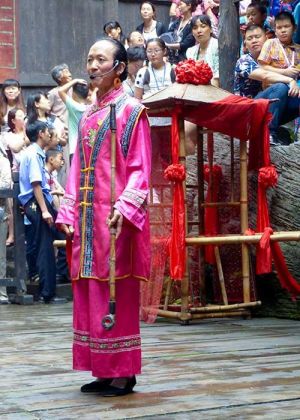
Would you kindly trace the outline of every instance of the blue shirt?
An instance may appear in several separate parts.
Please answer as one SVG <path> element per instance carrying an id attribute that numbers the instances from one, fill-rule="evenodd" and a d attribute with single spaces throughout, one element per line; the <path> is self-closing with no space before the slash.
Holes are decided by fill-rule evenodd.
<path id="1" fill-rule="evenodd" d="M 23 155 L 21 160 L 19 173 L 20 193 L 18 197 L 22 205 L 24 205 L 34 196 L 32 184 L 34 182 L 39 182 L 41 186 L 44 196 L 51 204 L 53 199 L 50 193 L 50 188 L 48 184 L 46 179 L 45 168 L 45 153 L 37 143 L 32 143 L 25 151 Z"/>
<path id="2" fill-rule="evenodd" d="M 248 53 L 241 56 L 239 60 L 237 61 L 235 69 L 234 82 L 234 93 L 238 95 L 253 98 L 262 90 L 262 83 L 259 81 L 250 79 L 249 76 L 255 69 L 259 68 L 258 64 L 251 55 L 252 54 Z"/>

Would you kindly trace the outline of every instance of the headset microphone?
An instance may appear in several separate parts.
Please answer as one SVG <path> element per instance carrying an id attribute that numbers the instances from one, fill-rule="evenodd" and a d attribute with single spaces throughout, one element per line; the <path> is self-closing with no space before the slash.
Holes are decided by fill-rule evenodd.
<path id="1" fill-rule="evenodd" d="M 112 72 L 120 63 L 120 61 L 119 60 L 115 60 L 113 64 L 113 67 L 108 71 L 104 73 L 100 74 L 99 75 L 95 74 L 90 75 L 90 79 L 93 80 L 96 78 L 103 77 Z"/>

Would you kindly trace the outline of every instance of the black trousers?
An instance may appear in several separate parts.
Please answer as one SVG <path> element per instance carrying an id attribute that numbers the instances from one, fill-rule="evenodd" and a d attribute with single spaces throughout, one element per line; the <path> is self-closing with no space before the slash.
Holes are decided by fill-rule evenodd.
<path id="1" fill-rule="evenodd" d="M 35 198 L 30 199 L 24 207 L 25 213 L 31 223 L 30 233 L 31 244 L 34 244 L 36 255 L 36 267 L 39 275 L 40 283 L 40 296 L 44 298 L 45 301 L 48 301 L 55 296 L 56 282 L 56 261 L 53 244 L 53 240 L 57 238 L 58 232 L 54 225 L 50 227 L 43 219 L 40 208 Z M 45 199 L 46 204 L 49 212 L 52 216 L 54 221 L 56 219 L 57 213 L 50 203 Z"/>

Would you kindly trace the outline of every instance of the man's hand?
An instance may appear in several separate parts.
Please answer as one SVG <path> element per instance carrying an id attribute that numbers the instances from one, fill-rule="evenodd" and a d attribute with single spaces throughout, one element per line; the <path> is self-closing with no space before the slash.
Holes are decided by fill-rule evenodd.
<path id="1" fill-rule="evenodd" d="M 86 85 L 88 84 L 86 80 L 82 79 L 73 79 L 72 82 L 73 85 L 77 83 Z"/>
<path id="2" fill-rule="evenodd" d="M 50 227 L 53 223 L 53 219 L 52 216 L 48 211 L 48 210 L 42 212 L 42 217 L 45 222 L 49 224 Z"/>
<path id="3" fill-rule="evenodd" d="M 288 67 L 290 68 L 282 69 L 282 74 L 286 76 L 291 77 L 294 79 L 295 79 L 299 76 L 300 70 L 299 70 L 295 67 Z"/>
<path id="4" fill-rule="evenodd" d="M 296 81 L 294 80 L 289 83 L 289 90 L 288 95 L 292 97 L 299 97 L 300 95 L 300 90 L 298 85 Z"/>
<path id="5" fill-rule="evenodd" d="M 65 224 L 57 224 L 57 228 L 64 233 L 67 237 L 68 238 L 72 238 L 74 233 L 74 229 L 73 226 Z"/>
<path id="6" fill-rule="evenodd" d="M 123 223 L 123 216 L 118 210 L 114 209 L 113 217 L 109 216 L 108 217 L 106 221 L 107 225 L 108 225 L 109 229 L 115 229 L 116 231 L 116 238 L 118 238 L 121 232 Z"/>

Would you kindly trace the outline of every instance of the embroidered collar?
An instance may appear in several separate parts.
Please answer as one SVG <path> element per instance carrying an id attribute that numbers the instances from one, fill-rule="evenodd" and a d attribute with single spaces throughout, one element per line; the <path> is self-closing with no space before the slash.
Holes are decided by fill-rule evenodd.
<path id="1" fill-rule="evenodd" d="M 111 91 L 107 93 L 100 98 L 97 97 L 97 98 L 96 102 L 89 107 L 86 112 L 86 117 L 90 116 L 94 113 L 108 106 L 112 103 L 117 101 L 122 94 L 125 94 L 123 86 L 121 85 L 119 89 L 114 89 Z"/>

